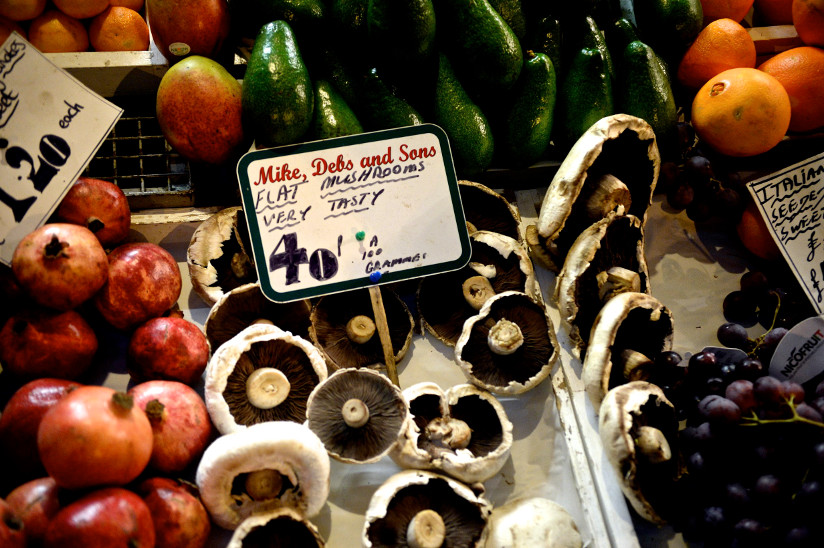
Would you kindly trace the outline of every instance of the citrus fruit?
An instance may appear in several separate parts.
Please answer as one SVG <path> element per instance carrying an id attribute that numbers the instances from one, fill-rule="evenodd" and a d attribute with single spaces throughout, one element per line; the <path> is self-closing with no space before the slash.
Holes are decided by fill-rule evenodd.
<path id="1" fill-rule="evenodd" d="M 144 4 L 144 0 L 110 0 L 109 5 L 114 6 L 126 7 L 134 10 L 139 11 L 143 8 Z"/>
<path id="2" fill-rule="evenodd" d="M 754 18 L 759 24 L 764 26 L 792 24 L 792 6 L 793 0 L 754 0 Z"/>
<path id="3" fill-rule="evenodd" d="M 753 0 L 701 0 L 703 15 L 703 20 L 705 25 L 712 21 L 723 18 L 728 18 L 738 22 L 742 21 L 753 5 Z"/>
<path id="4" fill-rule="evenodd" d="M 716 75 L 704 84 L 694 98 L 691 111 L 691 122 L 699 138 L 721 153 L 730 156 L 750 156 L 766 152 L 781 141 L 789 126 L 791 112 L 790 97 L 776 78 L 754 68 L 733 68 Z"/>
<path id="5" fill-rule="evenodd" d="M 0 43 L 1 45 L 9 36 L 14 30 L 24 38 L 26 37 L 26 33 L 19 23 L 6 18 L 0 17 Z"/>
<path id="6" fill-rule="evenodd" d="M 678 66 L 677 79 L 682 85 L 696 89 L 700 87 L 708 80 L 717 74 L 731 68 L 745 67 L 754 68 L 756 61 L 756 52 L 755 45 L 749 33 L 740 23 L 728 18 L 723 18 L 713 21 L 704 27 L 683 56 Z"/>
<path id="7" fill-rule="evenodd" d="M 782 84 L 789 96 L 792 111 L 789 130 L 803 132 L 824 126 L 824 50 L 811 46 L 800 46 L 780 53 L 772 57 L 760 65 L 759 69 L 775 77 Z"/>
<path id="8" fill-rule="evenodd" d="M 793 0 L 792 9 L 792 22 L 795 27 L 799 37 L 806 45 L 824 46 L 824 0 Z"/>
<path id="9" fill-rule="evenodd" d="M 66 14 L 78 19 L 83 19 L 93 17 L 99 14 L 109 6 L 109 0 L 52 0 L 56 8 Z"/>
<path id="10" fill-rule="evenodd" d="M 45 10 L 46 0 L 2 0 L 0 3 L 0 16 L 13 21 L 24 21 L 33 19 L 39 15 Z"/>
<path id="11" fill-rule="evenodd" d="M 89 27 L 89 37 L 92 47 L 97 51 L 146 51 L 149 47 L 149 29 L 147 23 L 139 13 L 132 9 L 118 6 L 111 6 L 93 18 Z"/>
<path id="12" fill-rule="evenodd" d="M 750 200 L 744 210 L 739 221 L 736 225 L 736 231 L 739 238 L 745 248 L 758 257 L 767 260 L 775 260 L 781 258 L 781 253 L 770 232 L 754 201 Z"/>
<path id="13" fill-rule="evenodd" d="M 89 44 L 88 34 L 84 25 L 78 20 L 58 10 L 51 9 L 45 12 L 32 21 L 29 28 L 28 39 L 37 49 L 44 53 L 75 52 L 87 51 Z"/>

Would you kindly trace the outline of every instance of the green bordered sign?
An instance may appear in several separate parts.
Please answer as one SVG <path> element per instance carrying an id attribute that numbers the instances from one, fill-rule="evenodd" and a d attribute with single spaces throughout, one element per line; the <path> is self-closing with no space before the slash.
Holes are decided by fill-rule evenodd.
<path id="1" fill-rule="evenodd" d="M 456 270 L 467 264 L 472 253 L 447 137 L 441 128 L 426 124 L 249 152 L 238 162 L 238 179 L 262 292 L 270 301 L 285 302 Z"/>

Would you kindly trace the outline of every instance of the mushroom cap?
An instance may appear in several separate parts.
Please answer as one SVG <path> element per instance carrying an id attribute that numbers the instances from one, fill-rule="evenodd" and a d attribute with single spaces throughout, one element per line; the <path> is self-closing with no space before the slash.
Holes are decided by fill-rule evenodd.
<path id="1" fill-rule="evenodd" d="M 406 546 L 406 534 L 409 524 L 419 511 L 431 509 L 440 515 L 446 527 L 446 538 L 442 546 L 482 547 L 488 534 L 486 526 L 492 507 L 482 494 L 478 494 L 464 484 L 452 478 L 424 470 L 404 470 L 388 478 L 374 493 L 366 513 L 362 537 L 363 547 L 384 546 Z"/>
<path id="2" fill-rule="evenodd" d="M 292 333 L 305 339 L 309 339 L 310 314 L 312 306 L 310 300 L 300 300 L 284 303 L 276 303 L 266 298 L 262 293 L 259 282 L 253 282 L 232 289 L 223 294 L 210 310 L 204 325 L 204 330 L 212 349 L 216 349 L 245 328 L 260 320 L 268 320 L 281 329 Z"/>
<path id="3" fill-rule="evenodd" d="M 582 536 L 572 516 L 563 506 L 549 499 L 538 497 L 527 497 L 514 500 L 493 509 L 488 525 L 489 532 L 485 548 L 531 548 L 540 546 L 546 548 L 581 548 L 583 544 Z"/>
<path id="4" fill-rule="evenodd" d="M 422 278 L 418 287 L 416 300 L 423 327 L 436 338 L 448 346 L 455 346 L 460 335 L 464 323 L 468 318 L 477 314 L 477 309 L 468 304 L 463 293 L 463 284 L 469 279 L 479 275 L 488 278 L 494 292 L 517 291 L 526 293 L 537 300 L 542 300 L 542 295 L 527 248 L 512 238 L 495 232 L 479 231 L 470 235 L 472 251 L 469 264 L 458 270 Z"/>
<path id="5" fill-rule="evenodd" d="M 628 213 L 637 217 L 644 223 L 657 181 L 660 168 L 660 156 L 654 132 L 650 125 L 641 118 L 625 114 L 615 114 L 601 119 L 590 127 L 571 148 L 552 180 L 545 194 L 535 226 L 545 249 L 554 264 L 561 267 L 569 248 L 579 233 L 594 221 L 586 216 L 583 199 L 591 192 L 587 187 L 597 183 L 603 174 L 614 175 L 628 187 L 632 200 Z"/>
<path id="6" fill-rule="evenodd" d="M 644 249 L 644 231 L 640 219 L 631 215 L 619 215 L 612 213 L 603 219 L 592 224 L 579 235 L 570 249 L 562 268 L 556 279 L 554 295 L 562 323 L 568 328 L 568 334 L 573 345 L 572 352 L 578 359 L 584 354 L 595 319 L 603 304 L 600 297 L 596 275 L 616 265 L 638 273 L 640 280 L 640 292 L 650 293 L 650 279 Z"/>
<path id="7" fill-rule="evenodd" d="M 291 546 L 305 548 L 314 547 L 323 548 L 325 543 L 318 531 L 317 527 L 292 508 L 284 507 L 267 512 L 250 515 L 241 522 L 235 530 L 226 548 L 241 548 L 245 545 L 262 546 Z"/>
<path id="8" fill-rule="evenodd" d="M 465 217 L 468 224 L 472 225 L 477 230 L 495 232 L 510 237 L 523 244 L 523 237 L 520 230 L 521 217 L 518 209 L 503 196 L 487 186 L 479 183 L 466 180 L 458 180 L 458 186 Z"/>
<path id="9" fill-rule="evenodd" d="M 544 303 L 536 300 L 523 292 L 507 291 L 494 296 L 486 302 L 477 315 L 467 319 L 455 348 L 454 358 L 469 381 L 494 393 L 510 395 L 519 394 L 535 387 L 549 376 L 559 355 L 559 347 L 552 322 Z M 490 331 L 501 320 L 507 320 L 516 324 L 523 336 L 523 344 L 510 354 L 498 354 L 491 349 L 488 339 Z"/>
<path id="10" fill-rule="evenodd" d="M 401 392 L 385 375 L 369 369 L 346 368 L 338 370 L 316 386 L 309 397 L 306 414 L 306 424 L 320 439 L 331 456 L 337 460 L 350 463 L 367 463 L 377 461 L 389 452 L 410 419 L 408 405 Z M 368 420 L 360 426 L 350 426 L 342 415 L 343 406 L 354 399 L 366 405 Z"/>
<path id="11" fill-rule="evenodd" d="M 216 438 L 204 451 L 196 472 L 196 482 L 204 505 L 217 525 L 226 529 L 234 529 L 247 517 L 283 507 L 291 507 L 305 517 L 315 516 L 325 503 L 329 494 L 330 466 L 329 456 L 320 440 L 304 425 L 289 421 L 273 421 L 259 424 Z M 283 484 L 278 496 L 256 501 L 245 493 L 243 480 L 245 475 L 264 470 L 275 471 L 282 476 Z"/>
<path id="12" fill-rule="evenodd" d="M 636 450 L 635 439 L 640 426 L 652 426 L 661 431 L 672 446 L 677 442 L 678 422 L 674 406 L 665 396 L 661 388 L 654 384 L 643 381 L 634 381 L 612 388 L 602 402 L 599 414 L 599 432 L 604 450 L 608 460 L 617 474 L 620 488 L 636 512 L 645 519 L 656 524 L 665 524 L 666 505 L 673 504 L 673 487 L 678 473 L 677 452 L 672 450 L 673 457 L 664 462 L 656 464 L 644 462 Z"/>
<path id="13" fill-rule="evenodd" d="M 641 353 L 652 360 L 661 353 L 671 349 L 674 330 L 672 314 L 659 300 L 649 294 L 633 292 L 616 294 L 605 303 L 596 318 L 584 358 L 581 377 L 585 384 L 587 393 L 597 413 L 605 394 L 613 387 L 631 380 L 626 378 L 621 367 L 612 367 L 616 363 L 620 363 L 618 359 L 622 350 L 631 349 Z"/>
<path id="14" fill-rule="evenodd" d="M 365 316 L 376 323 L 372 302 L 368 289 L 359 289 L 345 292 L 326 295 L 319 298 L 313 307 L 310 315 L 311 323 L 309 334 L 311 339 L 324 356 L 330 370 L 365 367 L 385 362 L 383 348 L 377 331 L 365 343 L 356 343 L 347 336 L 346 329 L 347 323 L 356 316 Z M 409 349 L 414 331 L 414 319 L 406 303 L 391 289 L 382 285 L 380 289 L 395 360 L 399 362 Z"/>
<path id="15" fill-rule="evenodd" d="M 509 457 L 513 440 L 511 424 L 501 403 L 489 392 L 470 384 L 455 385 L 444 391 L 436 383 L 422 382 L 406 388 L 402 393 L 408 402 L 412 420 L 407 425 L 390 451 L 390 456 L 396 464 L 407 469 L 429 469 L 444 473 L 468 484 L 485 481 L 497 474 Z M 444 450 L 430 440 L 426 428 L 434 419 L 459 419 L 471 429 L 471 438 L 467 446 L 453 450 Z"/>
<path id="16" fill-rule="evenodd" d="M 250 325 L 218 348 L 211 357 L 205 371 L 204 397 L 211 419 L 218 431 L 222 434 L 244 429 L 256 423 L 285 420 L 303 422 L 310 393 L 321 382 L 327 378 L 326 363 L 317 349 L 307 340 L 268 324 Z M 252 404 L 247 395 L 247 380 L 253 372 L 262 368 L 273 368 L 281 372 L 289 382 L 288 397 L 281 403 L 269 409 L 261 409 Z"/>
<path id="17" fill-rule="evenodd" d="M 223 294 L 241 285 L 253 282 L 257 279 L 248 233 L 241 206 L 233 206 L 219 211 L 202 222 L 193 232 L 187 251 L 187 263 L 193 290 L 210 306 L 215 304 Z"/>

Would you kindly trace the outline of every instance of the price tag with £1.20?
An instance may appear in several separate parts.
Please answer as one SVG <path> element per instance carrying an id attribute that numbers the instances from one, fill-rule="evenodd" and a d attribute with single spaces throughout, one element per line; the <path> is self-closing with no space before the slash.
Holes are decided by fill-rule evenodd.
<path id="1" fill-rule="evenodd" d="M 0 48 L 0 263 L 10 264 L 14 250 L 21 239 L 46 221 L 90 161 L 121 115 L 122 110 L 93 92 L 53 63 L 17 33 L 12 33 Z"/>

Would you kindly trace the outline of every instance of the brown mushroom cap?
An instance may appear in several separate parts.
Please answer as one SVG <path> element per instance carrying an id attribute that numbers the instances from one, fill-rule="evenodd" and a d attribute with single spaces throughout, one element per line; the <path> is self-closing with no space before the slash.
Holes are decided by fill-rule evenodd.
<path id="1" fill-rule="evenodd" d="M 471 382 L 496 394 L 519 394 L 533 388 L 548 377 L 558 357 L 559 348 L 552 323 L 545 305 L 520 292 L 508 291 L 497 295 L 488 301 L 476 316 L 471 317 L 465 322 L 462 333 L 455 347 L 455 360 Z M 513 323 L 522 343 L 516 349 L 501 353 L 495 348 L 495 331 L 502 323 Z"/>
<path id="2" fill-rule="evenodd" d="M 341 462 L 360 463 L 375 462 L 389 452 L 409 419 L 408 405 L 399 388 L 390 382 L 386 376 L 369 369 L 350 368 L 337 370 L 313 390 L 309 398 L 306 411 L 307 425 L 321 440 L 331 456 Z"/>
<path id="3" fill-rule="evenodd" d="M 255 268 L 246 221 L 240 206 L 234 206 L 219 211 L 201 223 L 193 232 L 187 251 L 187 264 L 194 291 L 210 306 L 216 303 L 223 294 L 239 286 L 256 281 L 258 277 Z"/>
<path id="4" fill-rule="evenodd" d="M 363 343 L 355 342 L 347 330 L 350 321 L 359 316 L 367 317 L 374 325 L 375 317 L 368 288 L 322 296 L 315 304 L 311 312 L 310 337 L 325 357 L 330 370 L 342 368 L 356 368 L 370 366 L 384 362 L 384 351 L 377 331 Z M 408 307 L 392 289 L 382 286 L 380 289 L 396 363 L 405 356 L 410 345 L 414 331 L 414 320 Z"/>
<path id="5" fill-rule="evenodd" d="M 316 527 L 293 508 L 286 507 L 267 512 L 251 515 L 243 520 L 235 530 L 226 548 L 239 548 L 257 546 L 315 548 L 323 548 L 325 544 Z"/>
<path id="6" fill-rule="evenodd" d="M 479 310 L 468 302 L 464 294 L 464 287 L 468 280 L 481 276 L 487 278 L 494 293 L 509 291 L 524 292 L 538 300 L 542 300 L 541 293 L 528 252 L 525 247 L 512 238 L 493 232 L 479 231 L 470 235 L 472 250 L 469 264 L 458 270 L 422 278 L 416 296 L 418 310 L 424 328 L 446 345 L 454 346 L 457 342 L 465 321 Z"/>
<path id="7" fill-rule="evenodd" d="M 487 534 L 486 526 L 492 506 L 482 495 L 477 494 L 465 485 L 448 477 L 422 470 L 406 470 L 393 475 L 375 491 L 366 514 L 362 537 L 363 547 L 390 546 L 407 546 L 410 524 L 421 513 L 430 514 L 432 510 L 440 517 L 443 524 L 443 541 L 438 546 L 483 547 Z"/>
<path id="8" fill-rule="evenodd" d="M 458 181 L 462 205 L 467 223 L 472 226 L 474 230 L 496 232 L 504 235 L 523 243 L 520 227 L 521 218 L 517 208 L 501 195 L 483 184 L 465 180 Z"/>

